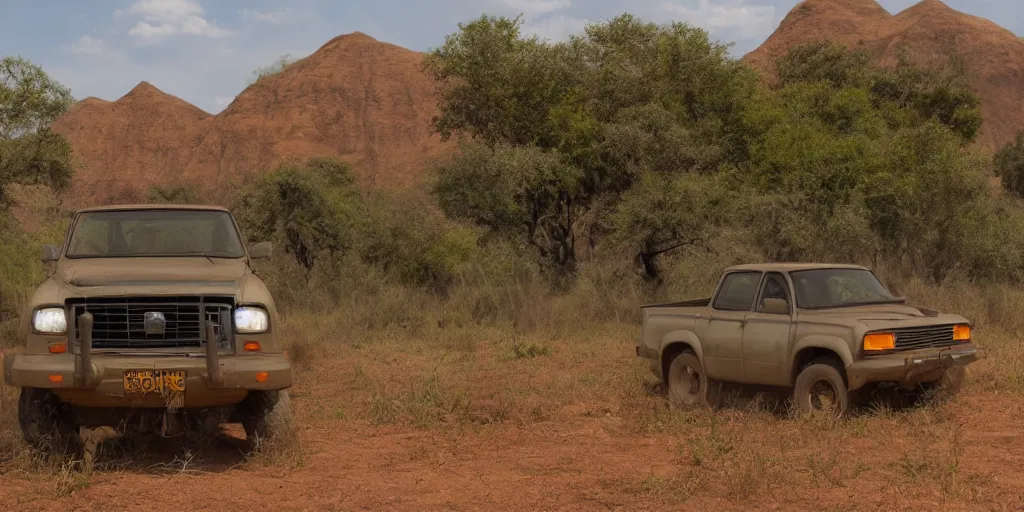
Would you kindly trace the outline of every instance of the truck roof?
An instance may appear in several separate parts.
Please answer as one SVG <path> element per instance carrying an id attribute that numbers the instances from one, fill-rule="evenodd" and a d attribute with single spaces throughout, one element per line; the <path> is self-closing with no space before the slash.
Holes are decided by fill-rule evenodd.
<path id="1" fill-rule="evenodd" d="M 832 269 L 843 269 L 870 270 L 865 267 L 857 265 L 843 264 L 819 263 L 762 263 L 758 264 L 748 264 L 731 266 L 726 269 L 726 272 L 739 270 L 769 272 L 767 271 L 790 272 L 805 270 Z"/>
<path id="2" fill-rule="evenodd" d="M 152 210 L 203 210 L 228 211 L 228 209 L 220 206 L 210 205 L 172 204 L 126 204 L 124 205 L 110 205 L 93 207 L 81 209 L 76 213 L 115 211 Z"/>

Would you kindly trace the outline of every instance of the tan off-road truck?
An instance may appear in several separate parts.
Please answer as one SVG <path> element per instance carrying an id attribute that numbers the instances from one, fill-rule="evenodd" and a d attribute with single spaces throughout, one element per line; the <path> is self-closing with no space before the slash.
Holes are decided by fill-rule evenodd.
<path id="1" fill-rule="evenodd" d="M 272 296 L 251 265 L 251 260 L 270 256 L 271 246 L 265 242 L 245 248 L 234 217 L 222 207 L 147 205 L 94 208 L 76 212 L 60 249 L 46 245 L 41 253 L 51 275 L 34 291 L 24 317 L 24 351 L 5 357 L 5 383 L 21 388 L 18 416 L 27 443 L 40 447 L 77 442 L 78 427 L 132 427 L 169 436 L 218 429 L 221 423 L 242 423 L 250 440 L 290 434 L 293 426 L 287 389 L 292 385 L 292 369 L 276 335 L 278 317 Z"/>
<path id="2" fill-rule="evenodd" d="M 972 324 L 965 318 L 908 305 L 904 299 L 892 296 L 871 271 L 863 266 L 811 264 L 763 264 L 730 267 L 723 273 L 713 297 L 644 307 L 641 338 L 636 348 L 637 355 L 650 361 L 651 370 L 667 384 L 671 405 L 688 409 L 703 404 L 717 407 L 723 382 L 787 388 L 792 390 L 794 404 L 803 414 L 824 409 L 840 416 L 874 384 L 895 382 L 906 389 L 934 393 L 958 392 L 966 366 L 980 357 L 980 350 L 972 341 Z"/>

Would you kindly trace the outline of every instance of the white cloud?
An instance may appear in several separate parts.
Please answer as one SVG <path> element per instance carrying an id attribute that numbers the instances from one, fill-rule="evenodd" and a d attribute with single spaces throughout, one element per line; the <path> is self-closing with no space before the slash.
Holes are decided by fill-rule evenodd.
<path id="1" fill-rule="evenodd" d="M 776 13 L 774 5 L 748 5 L 746 0 L 728 0 L 724 2 L 713 2 L 709 0 L 699 0 L 696 8 L 690 8 L 673 1 L 662 1 L 662 8 L 676 16 L 694 25 L 702 27 L 712 32 L 723 31 L 734 31 L 745 37 L 755 37 L 766 35 L 774 28 L 776 20 Z"/>
<path id="2" fill-rule="evenodd" d="M 530 18 L 570 8 L 571 6 L 571 0 L 498 0 L 506 9 L 513 11 L 517 14 L 523 14 L 525 18 Z"/>
<path id="3" fill-rule="evenodd" d="M 285 9 L 263 12 L 246 9 L 242 9 L 242 18 L 247 21 L 268 23 L 278 25 L 297 22 L 303 18 L 303 14 L 298 10 L 291 8 L 285 8 Z"/>
<path id="4" fill-rule="evenodd" d="M 195 0 L 138 0 L 127 9 L 127 13 L 142 18 L 128 33 L 142 40 L 150 40 L 173 35 L 188 35 L 218 38 L 231 35 L 231 31 L 216 25 L 205 18 L 205 12 L 202 6 Z"/>
<path id="5" fill-rule="evenodd" d="M 72 53 L 82 55 L 96 55 L 104 53 L 104 42 L 100 39 L 88 35 L 84 35 L 78 40 L 71 44 L 70 49 Z"/>

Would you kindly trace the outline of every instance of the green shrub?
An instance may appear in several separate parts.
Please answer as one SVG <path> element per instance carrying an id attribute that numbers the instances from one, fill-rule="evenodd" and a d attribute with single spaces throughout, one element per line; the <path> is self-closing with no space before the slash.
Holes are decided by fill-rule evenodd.
<path id="1" fill-rule="evenodd" d="M 351 247 L 356 213 L 359 209 L 359 199 L 350 170 L 346 164 L 330 158 L 313 158 L 302 163 L 288 162 L 265 174 L 241 192 L 233 208 L 247 237 L 254 241 L 272 241 L 306 270 L 311 270 L 319 259 L 332 257 L 345 252 Z"/>
<path id="2" fill-rule="evenodd" d="M 1024 132 L 1020 132 L 1016 136 L 1014 141 L 999 149 L 994 156 L 994 166 L 996 175 L 1000 178 L 1004 189 L 1018 198 L 1024 198 Z"/>

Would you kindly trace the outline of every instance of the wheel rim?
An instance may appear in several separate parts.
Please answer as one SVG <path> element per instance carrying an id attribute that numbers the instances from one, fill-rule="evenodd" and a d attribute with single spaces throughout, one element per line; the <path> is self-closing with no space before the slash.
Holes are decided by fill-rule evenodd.
<path id="1" fill-rule="evenodd" d="M 700 373 L 690 366 L 686 366 L 682 381 L 685 387 L 685 391 L 689 398 L 693 399 L 700 395 L 701 387 L 701 378 Z"/>
<path id="2" fill-rule="evenodd" d="M 674 369 L 672 378 L 671 393 L 678 400 L 687 404 L 693 404 L 699 401 L 702 390 L 702 382 L 700 370 L 689 365 L 683 365 L 682 368 Z"/>
<path id="3" fill-rule="evenodd" d="M 826 380 L 818 380 L 810 387 L 809 398 L 811 409 L 817 411 L 830 411 L 836 408 L 838 401 L 838 393 L 832 383 Z"/>

